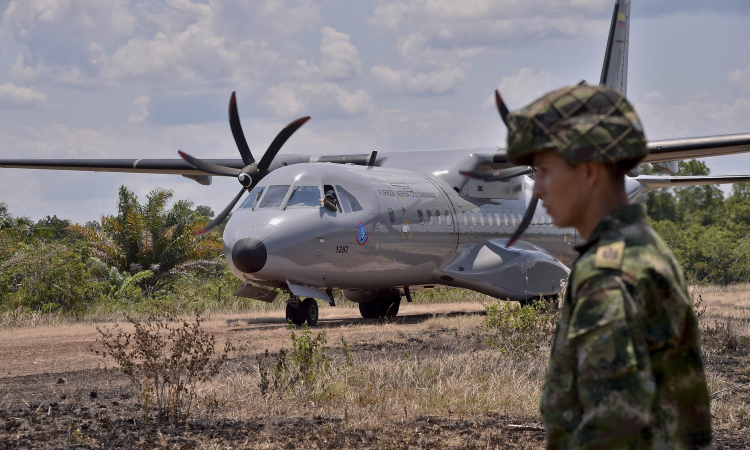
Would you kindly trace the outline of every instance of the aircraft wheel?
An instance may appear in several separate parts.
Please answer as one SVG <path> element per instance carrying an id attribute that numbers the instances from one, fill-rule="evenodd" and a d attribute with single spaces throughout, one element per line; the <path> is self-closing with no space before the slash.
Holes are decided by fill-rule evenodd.
<path id="1" fill-rule="evenodd" d="M 401 296 L 396 296 L 383 299 L 382 306 L 383 307 L 381 316 L 388 318 L 393 318 L 397 316 L 399 309 L 401 301 Z"/>
<path id="2" fill-rule="evenodd" d="M 286 308 L 286 316 L 287 322 L 290 322 L 295 325 L 301 325 L 304 323 L 304 319 L 300 320 L 301 318 L 301 312 L 302 306 L 296 307 L 291 303 L 287 303 Z"/>
<path id="3" fill-rule="evenodd" d="M 317 303 L 315 299 L 311 298 L 306 298 L 302 303 L 299 310 L 300 316 L 300 322 L 307 321 L 308 326 L 314 326 L 317 324 L 319 315 L 319 308 Z"/>
<path id="4" fill-rule="evenodd" d="M 363 318 L 368 319 L 372 319 L 380 317 L 380 303 L 379 299 L 375 299 L 377 300 L 371 302 L 358 304 L 360 313 Z"/>

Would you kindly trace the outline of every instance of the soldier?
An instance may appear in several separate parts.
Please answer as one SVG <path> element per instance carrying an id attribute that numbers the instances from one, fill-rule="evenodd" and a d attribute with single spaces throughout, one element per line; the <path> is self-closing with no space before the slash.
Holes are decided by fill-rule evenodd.
<path id="1" fill-rule="evenodd" d="M 575 227 L 587 242 L 576 249 L 581 253 L 570 274 L 540 406 L 550 449 L 690 449 L 711 447 L 709 397 L 701 355 L 699 329 L 681 268 L 661 238 L 647 224 L 643 205 L 629 205 L 623 176 L 647 155 L 646 141 L 639 118 L 627 100 L 619 93 L 606 87 L 579 85 L 553 91 L 518 112 L 508 114 L 508 159 L 515 164 L 534 166 L 537 172 L 533 192 L 541 200 L 558 227 Z"/>

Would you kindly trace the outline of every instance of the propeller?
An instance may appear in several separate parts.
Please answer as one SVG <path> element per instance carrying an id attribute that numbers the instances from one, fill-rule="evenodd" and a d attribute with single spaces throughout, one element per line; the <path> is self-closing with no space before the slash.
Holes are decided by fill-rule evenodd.
<path id="1" fill-rule="evenodd" d="M 539 199 L 536 197 L 532 197 L 528 205 L 521 222 L 516 230 L 512 236 L 506 244 L 506 248 L 512 246 L 523 234 L 528 227 L 532 220 Z"/>
<path id="2" fill-rule="evenodd" d="M 198 170 L 218 176 L 237 177 L 239 182 L 243 186 L 241 190 L 224 210 L 200 230 L 195 235 L 201 235 L 213 229 L 225 219 L 245 192 L 251 190 L 270 172 L 268 169 L 283 145 L 297 130 L 309 120 L 309 116 L 302 117 L 292 122 L 279 132 L 257 164 L 245 139 L 241 125 L 237 108 L 235 91 L 233 92 L 229 103 L 229 121 L 233 136 L 245 167 L 240 169 L 219 165 L 191 156 L 184 152 L 178 151 L 179 155 L 192 166 Z"/>
<path id="3" fill-rule="evenodd" d="M 533 172 L 533 168 L 519 169 L 514 168 L 491 172 L 466 172 L 467 176 L 471 176 L 489 181 L 500 181 L 509 179 L 514 177 L 528 174 Z M 539 199 L 532 196 L 520 224 L 512 236 L 506 244 L 506 248 L 512 246 L 523 234 L 531 223 Z M 509 110 L 503 100 L 498 88 L 495 92 L 496 105 L 500 116 L 506 126 L 510 131 L 511 125 L 508 121 Z"/>

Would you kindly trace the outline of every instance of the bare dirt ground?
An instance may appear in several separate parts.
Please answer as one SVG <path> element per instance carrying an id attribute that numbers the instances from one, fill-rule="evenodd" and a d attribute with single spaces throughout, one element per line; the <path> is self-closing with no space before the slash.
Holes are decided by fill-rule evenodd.
<path id="1" fill-rule="evenodd" d="M 325 330 L 334 360 L 342 358 L 342 336 L 348 343 L 357 364 L 346 375 L 334 373 L 314 386 L 302 386 L 292 393 L 269 396 L 259 390 L 260 356 L 267 350 L 272 357 L 292 344 L 282 311 L 228 315 L 208 314 L 202 327 L 216 336 L 220 345 L 224 340 L 248 346 L 244 353 L 234 355 L 215 383 L 202 389 L 195 412 L 185 426 L 173 426 L 146 419 L 136 390 L 125 375 L 113 368 L 113 362 L 92 354 L 91 348 L 98 348 L 96 326 L 111 327 L 112 323 L 81 323 L 0 330 L 0 448 L 168 448 L 172 449 L 277 448 L 545 448 L 537 406 L 547 356 L 523 362 L 507 360 L 485 345 L 482 324 L 484 309 L 480 303 L 403 305 L 396 321 L 362 320 L 355 308 L 322 308 L 317 330 Z M 717 320 L 734 316 L 740 341 L 730 352 L 719 345 L 706 356 L 712 400 L 716 448 L 748 448 L 750 444 L 750 385 L 750 354 L 747 347 L 748 317 L 743 315 L 750 303 L 747 289 L 736 292 L 703 292 L 710 316 Z"/>

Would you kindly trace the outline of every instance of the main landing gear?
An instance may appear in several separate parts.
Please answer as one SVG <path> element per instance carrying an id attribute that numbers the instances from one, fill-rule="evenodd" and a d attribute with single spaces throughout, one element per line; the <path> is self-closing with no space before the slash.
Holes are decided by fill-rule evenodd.
<path id="1" fill-rule="evenodd" d="M 319 315 L 319 308 L 316 300 L 312 298 L 306 298 L 302 301 L 297 297 L 290 297 L 287 303 L 286 310 L 286 320 L 296 325 L 303 325 L 306 321 L 309 326 L 314 326 L 317 324 Z"/>
<path id="2" fill-rule="evenodd" d="M 359 308 L 361 316 L 367 319 L 383 317 L 392 318 L 396 317 L 398 313 L 401 300 L 401 296 L 390 296 L 386 297 L 379 297 L 370 302 L 364 303 L 359 303 Z"/>

